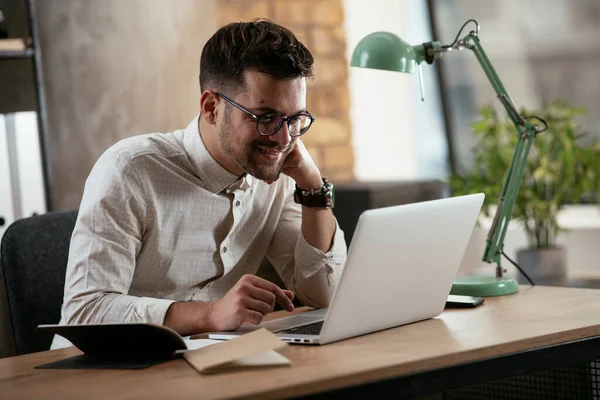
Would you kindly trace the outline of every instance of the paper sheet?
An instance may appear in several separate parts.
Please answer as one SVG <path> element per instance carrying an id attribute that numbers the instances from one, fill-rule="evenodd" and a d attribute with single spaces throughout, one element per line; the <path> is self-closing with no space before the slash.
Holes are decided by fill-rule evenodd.
<path id="1" fill-rule="evenodd" d="M 195 339 L 188 341 L 188 350 L 183 354 L 186 361 L 201 373 L 211 373 L 258 367 L 289 366 L 291 361 L 275 351 L 289 345 L 265 329 L 261 329 L 254 332 L 246 334 L 231 340 L 222 342 L 208 339 Z"/>
<path id="2" fill-rule="evenodd" d="M 194 350 L 208 346 L 214 344 L 220 343 L 223 342 L 218 340 L 204 339 L 190 339 L 185 341 L 188 350 Z"/>

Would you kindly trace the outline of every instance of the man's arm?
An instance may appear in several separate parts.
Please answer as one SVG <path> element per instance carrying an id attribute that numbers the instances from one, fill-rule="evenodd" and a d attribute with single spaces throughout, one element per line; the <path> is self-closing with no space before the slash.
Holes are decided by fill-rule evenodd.
<path id="1" fill-rule="evenodd" d="M 346 246 L 343 233 L 333 216 L 334 230 L 333 236 L 325 238 L 330 245 L 326 252 L 310 244 L 302 231 L 305 225 L 310 225 L 310 221 L 304 220 L 305 212 L 301 206 L 293 201 L 293 187 L 289 187 L 287 191 L 286 200 L 282 213 L 267 254 L 267 258 L 280 275 L 287 288 L 293 291 L 303 304 L 318 307 L 328 307 L 346 259 Z"/>
<path id="2" fill-rule="evenodd" d="M 270 247 L 267 256 L 286 284 L 288 288 L 292 289 L 304 304 L 320 307 L 328 306 L 346 258 L 346 246 L 344 237 L 331 210 L 305 207 L 294 203 L 293 198 L 294 184 L 286 189 L 286 202 Z M 294 151 L 286 161 L 283 172 L 292 178 L 298 186 L 304 189 L 315 189 L 324 184 L 320 173 L 302 142 L 298 140 Z"/>
<path id="3" fill-rule="evenodd" d="M 148 297 L 139 297 L 127 295 L 133 278 L 136 264 L 136 258 L 142 247 L 142 236 L 147 215 L 147 207 L 143 189 L 136 172 L 134 163 L 127 152 L 116 147 L 109 150 L 102 155 L 88 177 L 78 215 L 78 219 L 72 236 L 67 267 L 62 315 L 64 322 L 70 324 L 115 322 L 150 322 L 162 324 L 166 311 L 173 301 Z"/>

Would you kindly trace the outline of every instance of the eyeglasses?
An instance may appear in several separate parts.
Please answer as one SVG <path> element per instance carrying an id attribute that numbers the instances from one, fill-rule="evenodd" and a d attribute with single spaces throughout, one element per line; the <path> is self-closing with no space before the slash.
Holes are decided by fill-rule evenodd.
<path id="1" fill-rule="evenodd" d="M 253 117 L 256 121 L 256 128 L 259 134 L 266 136 L 270 136 L 278 132 L 282 127 L 284 122 L 286 122 L 288 126 L 289 135 L 293 137 L 297 137 L 306 133 L 315 119 L 309 112 L 303 112 L 290 116 L 283 116 L 276 113 L 268 113 L 257 115 L 253 113 L 237 103 L 218 92 L 217 95 L 221 97 L 229 103 L 240 110 Z"/>

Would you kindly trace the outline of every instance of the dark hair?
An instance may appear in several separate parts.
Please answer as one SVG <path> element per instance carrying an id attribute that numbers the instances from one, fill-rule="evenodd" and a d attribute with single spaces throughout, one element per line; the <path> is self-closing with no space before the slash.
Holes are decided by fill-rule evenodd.
<path id="1" fill-rule="evenodd" d="M 311 78 L 313 74 L 313 57 L 310 52 L 296 37 L 290 30 L 267 19 L 257 19 L 251 22 L 238 22 L 229 24 L 219 29 L 208 41 L 202 51 L 200 62 L 200 74 L 199 78 L 201 91 L 212 89 L 223 91 L 227 93 L 234 92 L 245 84 L 243 72 L 248 69 L 255 69 L 272 77 L 282 79 L 292 79 L 302 77 Z"/>

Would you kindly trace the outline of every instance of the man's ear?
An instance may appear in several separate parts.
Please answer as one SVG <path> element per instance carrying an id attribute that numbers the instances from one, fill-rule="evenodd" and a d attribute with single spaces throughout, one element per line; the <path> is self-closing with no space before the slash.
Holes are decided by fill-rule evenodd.
<path id="1" fill-rule="evenodd" d="M 210 124 L 214 125 L 217 123 L 218 109 L 218 105 L 220 100 L 218 96 L 214 91 L 206 90 L 201 95 L 200 102 L 200 106 L 201 116 L 204 120 Z"/>

